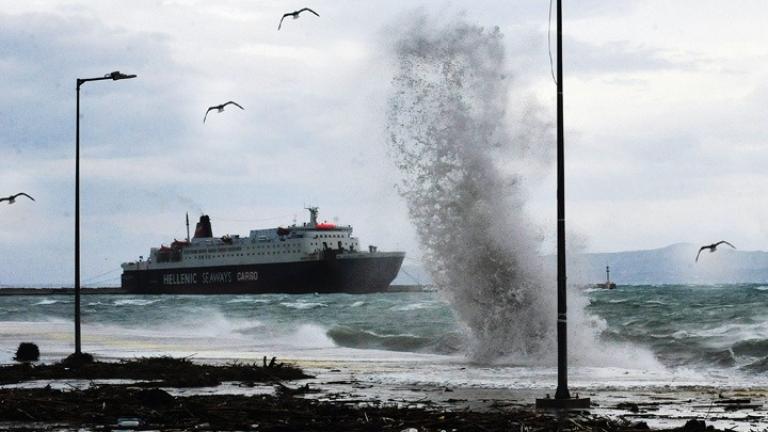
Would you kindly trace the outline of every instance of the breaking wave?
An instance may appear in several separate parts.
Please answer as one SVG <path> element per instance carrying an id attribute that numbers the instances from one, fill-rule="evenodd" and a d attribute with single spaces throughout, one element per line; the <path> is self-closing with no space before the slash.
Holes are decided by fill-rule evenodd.
<path id="1" fill-rule="evenodd" d="M 392 49 L 396 63 L 387 115 L 389 153 L 403 176 L 398 186 L 425 252 L 424 260 L 436 286 L 450 303 L 467 336 L 468 355 L 476 362 L 555 362 L 555 276 L 540 255 L 543 238 L 537 225 L 526 212 L 528 186 L 541 180 L 550 167 L 555 146 L 553 128 L 532 98 L 522 95 L 506 62 L 503 36 L 498 27 L 485 28 L 457 19 L 439 24 L 418 13 L 410 22 L 400 23 Z M 596 337 L 605 324 L 583 312 L 587 302 L 577 290 L 569 289 L 569 338 L 581 348 L 570 357 L 579 362 L 593 364 L 646 362 L 656 365 L 648 352 L 634 352 L 630 346 L 615 346 L 617 355 L 607 356 L 605 348 L 597 346 Z"/>
<path id="2" fill-rule="evenodd" d="M 435 337 L 422 336 L 411 334 L 381 334 L 373 331 L 345 326 L 336 326 L 327 331 L 327 336 L 336 344 L 343 347 L 363 349 L 376 349 L 409 352 L 425 352 L 445 354 L 449 354 L 457 352 L 461 344 L 459 336 L 451 333 Z"/>
<path id="3" fill-rule="evenodd" d="M 33 306 L 44 305 L 50 305 L 60 303 L 66 303 L 66 301 L 49 299 L 43 299 L 33 304 Z"/>
<path id="4" fill-rule="evenodd" d="M 534 106 L 518 97 L 516 103 L 526 105 L 521 117 L 510 121 L 507 110 L 512 81 L 505 59 L 503 37 L 498 28 L 487 29 L 460 21 L 437 25 L 422 16 L 405 26 L 394 46 L 397 70 L 394 77 L 387 122 L 391 155 L 403 175 L 398 190 L 406 200 L 410 217 L 418 229 L 420 241 L 426 251 L 425 260 L 435 282 L 467 329 L 473 358 L 478 361 L 490 361 L 513 352 L 535 355 L 552 350 L 554 305 L 550 289 L 543 295 L 544 287 L 552 287 L 552 280 L 542 277 L 545 272 L 538 257 L 541 238 L 536 236 L 537 229 L 525 214 L 524 168 L 549 164 L 552 133 L 551 124 L 540 119 Z"/>

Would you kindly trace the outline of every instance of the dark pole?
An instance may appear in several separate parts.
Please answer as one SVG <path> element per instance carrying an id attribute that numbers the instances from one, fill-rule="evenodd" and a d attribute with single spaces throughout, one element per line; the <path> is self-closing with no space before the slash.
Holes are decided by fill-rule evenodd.
<path id="1" fill-rule="evenodd" d="M 80 222 L 79 224 L 80 206 L 79 154 L 80 122 L 80 86 L 86 82 L 111 79 L 115 81 L 118 80 L 135 78 L 137 75 L 128 75 L 115 71 L 102 77 L 81 79 L 76 79 L 76 149 L 75 174 L 76 178 L 75 191 L 75 277 L 74 285 L 75 297 L 75 356 L 81 355 L 81 335 L 80 324 L 81 320 L 80 313 Z"/>
<path id="2" fill-rule="evenodd" d="M 567 359 L 567 312 L 566 289 L 567 285 L 566 266 L 565 211 L 564 130 L 563 102 L 562 19 L 562 0 L 557 0 L 557 69 L 556 73 L 557 89 L 557 261 L 558 265 L 557 282 L 557 329 L 558 383 L 554 399 L 537 399 L 536 406 L 540 408 L 566 409 L 573 408 L 588 408 L 590 404 L 590 398 L 571 398 L 568 388 Z"/>
<path id="3" fill-rule="evenodd" d="M 75 274 L 74 288 L 75 292 L 75 355 L 81 355 L 80 307 L 80 254 L 79 211 L 80 207 L 79 202 L 79 159 L 80 103 L 80 88 L 83 82 L 81 79 L 77 79 L 76 92 L 76 150 L 75 173 L 76 177 L 75 194 Z"/>
<path id="4" fill-rule="evenodd" d="M 557 231 L 558 273 L 557 283 L 558 303 L 557 336 L 558 366 L 558 384 L 555 396 L 556 399 L 570 399 L 567 380 L 567 314 L 566 291 L 567 278 L 566 273 L 565 216 L 564 150 L 563 88 L 562 65 L 562 15 L 561 0 L 557 0 L 557 145 L 557 218 L 558 222 Z"/>

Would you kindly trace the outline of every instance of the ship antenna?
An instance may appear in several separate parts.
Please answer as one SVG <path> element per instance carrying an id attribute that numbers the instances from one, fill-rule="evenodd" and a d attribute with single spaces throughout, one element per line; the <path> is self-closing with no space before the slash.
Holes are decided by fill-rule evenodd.
<path id="1" fill-rule="evenodd" d="M 187 238 L 187 242 L 190 242 L 190 235 L 189 226 L 189 222 L 188 211 L 186 214 L 186 224 Z"/>

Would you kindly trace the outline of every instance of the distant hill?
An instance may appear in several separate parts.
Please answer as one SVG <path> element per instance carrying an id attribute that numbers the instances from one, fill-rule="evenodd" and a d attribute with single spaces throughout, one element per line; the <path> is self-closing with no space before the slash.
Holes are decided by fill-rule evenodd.
<path id="1" fill-rule="evenodd" d="M 745 251 L 735 250 L 723 245 L 714 254 L 703 250 L 698 262 L 694 262 L 699 246 L 687 243 L 680 243 L 657 249 L 607 253 L 597 253 L 583 254 L 573 257 L 571 264 L 585 282 L 600 282 L 605 280 L 605 266 L 611 266 L 611 279 L 618 284 L 706 284 L 729 283 L 757 283 L 768 282 L 768 252 L 760 251 Z"/>
<path id="2" fill-rule="evenodd" d="M 611 280 L 619 284 L 708 284 L 731 283 L 768 283 L 768 251 L 745 251 L 735 250 L 723 245 L 714 253 L 702 252 L 698 262 L 694 262 L 699 246 L 686 243 L 677 243 L 663 248 L 609 253 L 588 253 L 569 256 L 568 273 L 569 281 L 578 284 L 591 284 L 605 281 L 605 266 L 611 266 Z M 431 279 L 427 271 L 418 265 L 404 265 L 395 283 L 408 284 L 431 284 Z M 548 256 L 544 259 L 554 268 L 555 256 Z"/>

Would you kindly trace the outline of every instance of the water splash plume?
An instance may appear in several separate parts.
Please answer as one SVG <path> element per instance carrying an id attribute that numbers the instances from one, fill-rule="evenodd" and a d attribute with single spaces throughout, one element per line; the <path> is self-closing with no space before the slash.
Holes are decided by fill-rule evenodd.
<path id="1" fill-rule="evenodd" d="M 512 83 L 505 61 L 503 38 L 499 28 L 487 29 L 458 20 L 444 25 L 434 25 L 421 16 L 405 27 L 394 46 L 397 63 L 388 109 L 389 152 L 403 175 L 398 189 L 407 202 L 410 217 L 416 225 L 425 254 L 425 260 L 436 284 L 448 298 L 470 334 L 470 352 L 476 361 L 491 361 L 502 356 L 528 358 L 552 351 L 555 309 L 551 272 L 548 277 L 538 253 L 541 241 L 533 222 L 526 216 L 524 180 L 527 174 L 546 167 L 551 159 L 552 125 L 541 119 L 533 105 L 521 100 L 516 101 L 524 108 L 512 118 L 507 109 Z"/>

